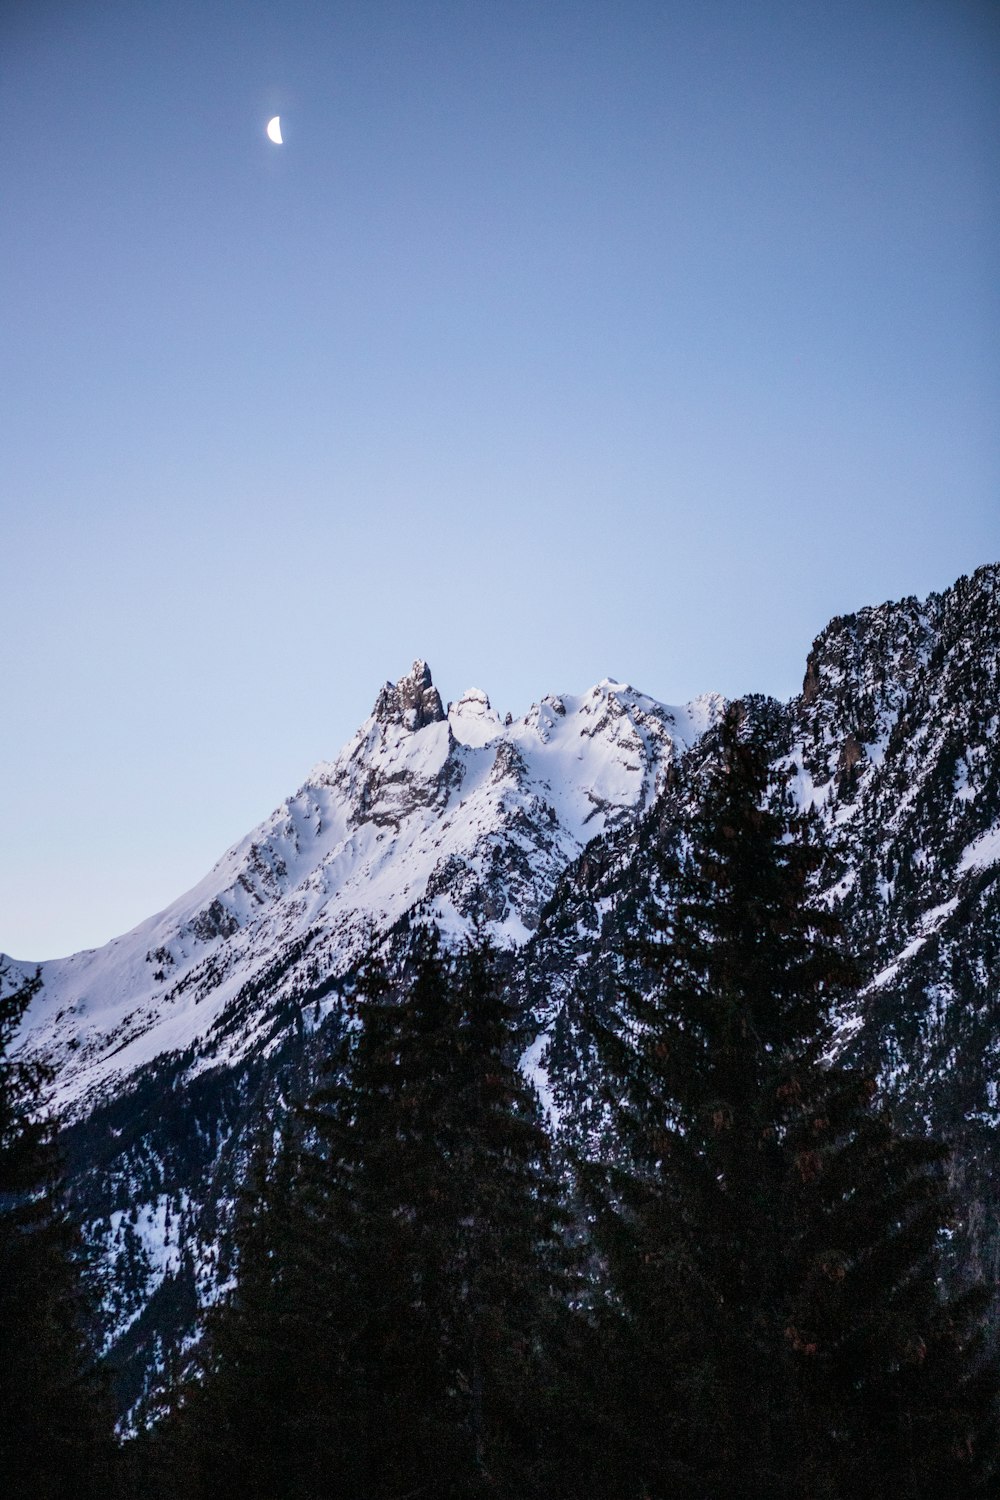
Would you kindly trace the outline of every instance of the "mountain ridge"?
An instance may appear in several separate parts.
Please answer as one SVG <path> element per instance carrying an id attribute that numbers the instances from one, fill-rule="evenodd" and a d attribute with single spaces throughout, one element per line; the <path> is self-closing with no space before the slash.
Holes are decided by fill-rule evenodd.
<path id="1" fill-rule="evenodd" d="M 202 880 L 172 904 L 105 946 L 40 964 L 42 988 L 24 1023 L 25 1044 L 47 1055 L 59 1069 L 56 1102 L 72 1109 L 161 1054 L 208 1035 L 233 1001 L 277 952 L 308 939 L 315 963 L 346 972 L 362 951 L 370 921 L 385 927 L 419 904 L 453 937 L 479 917 L 502 947 L 525 941 L 557 873 L 595 835 L 645 806 L 656 793 L 658 772 L 679 746 L 685 750 L 721 710 L 722 700 L 711 694 L 677 709 L 662 705 L 624 684 L 604 679 L 584 694 L 546 697 L 518 720 L 502 724 L 482 690 L 470 689 L 445 710 L 426 663 L 418 659 L 408 675 L 380 689 L 374 709 L 337 757 L 315 765 L 300 788 L 220 858 Z M 31 968 L 8 961 L 8 983 Z"/>
<path id="2" fill-rule="evenodd" d="M 607 678 L 583 694 L 545 697 L 518 720 L 502 721 L 478 688 L 445 705 L 420 661 L 379 692 L 374 710 L 335 759 L 317 763 L 299 789 L 230 850 L 192 891 L 112 944 L 42 966 L 43 987 L 29 1015 L 23 1041 L 60 1065 L 57 1098 L 71 1109 L 66 1140 L 75 1208 L 107 1270 L 106 1347 L 121 1370 L 121 1410 L 133 1411 L 192 1335 L 198 1312 L 232 1273 L 229 1219 L 253 1139 L 302 1093 L 344 1021 L 342 993 L 355 962 L 373 938 L 390 958 L 403 952 L 414 923 L 434 919 L 452 943 L 477 926 L 498 941 L 522 1024 L 522 1067 L 541 1093 L 551 1123 L 571 1139 L 600 1128 L 590 1013 L 629 972 L 629 954 L 643 907 L 673 899 L 659 877 L 655 850 L 697 812 L 701 772 L 724 701 L 714 694 L 674 709 Z M 838 914 L 865 973 L 864 985 L 841 1019 L 837 1047 L 876 1076 L 904 1128 L 948 1138 L 954 1148 L 950 1172 L 963 1215 L 952 1260 L 1000 1281 L 1000 1215 L 993 1186 L 1000 1164 L 1000 567 L 990 563 L 939 594 L 875 606 L 833 619 L 811 644 L 801 693 L 786 703 L 748 694 L 744 709 L 769 747 L 777 795 L 814 817 L 831 869 L 820 895 Z M 2 982 L 15 984 L 19 967 L 8 963 Z"/>

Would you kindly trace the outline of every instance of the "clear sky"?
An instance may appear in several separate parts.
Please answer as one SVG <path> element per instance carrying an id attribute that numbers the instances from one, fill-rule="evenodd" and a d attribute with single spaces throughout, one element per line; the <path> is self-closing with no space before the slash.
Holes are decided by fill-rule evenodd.
<path id="1" fill-rule="evenodd" d="M 3 525 L 0 948 L 20 958 L 46 958 L 104 941 L 173 900 L 355 730 L 383 682 L 426 656 L 445 699 L 477 684 L 502 712 L 612 675 L 672 703 L 706 690 L 796 692 L 811 639 L 834 613 L 940 587 L 1000 554 L 1000 319 L 998 315 L 1000 9 L 990 0 L 356 0 L 240 0 L 7 0 L 0 10 L 0 497 Z M 271 145 L 264 125 L 277 112 L 286 144 Z"/>

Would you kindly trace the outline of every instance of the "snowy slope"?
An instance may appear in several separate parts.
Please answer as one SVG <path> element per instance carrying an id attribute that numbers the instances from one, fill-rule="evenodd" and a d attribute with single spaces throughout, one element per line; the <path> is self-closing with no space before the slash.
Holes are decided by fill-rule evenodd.
<path id="1" fill-rule="evenodd" d="M 518 721 L 502 724 L 483 692 L 471 689 L 445 711 L 425 663 L 417 661 L 410 675 L 382 689 L 373 712 L 336 759 L 316 766 L 302 787 L 223 857 L 200 883 L 165 910 L 100 949 L 41 964 L 42 988 L 26 1019 L 23 1042 L 59 1065 L 57 1102 L 80 1109 L 159 1055 L 192 1048 L 191 1071 L 231 1062 L 270 1033 L 274 1005 L 342 972 L 357 958 L 373 928 L 382 933 L 408 911 L 433 916 L 451 938 L 459 938 L 478 917 L 502 946 L 518 945 L 529 935 L 560 874 L 591 838 L 634 817 L 648 806 L 671 759 L 695 742 L 721 710 L 721 700 L 713 695 L 681 708 L 666 707 L 622 684 L 605 679 L 582 696 L 547 697 Z"/>

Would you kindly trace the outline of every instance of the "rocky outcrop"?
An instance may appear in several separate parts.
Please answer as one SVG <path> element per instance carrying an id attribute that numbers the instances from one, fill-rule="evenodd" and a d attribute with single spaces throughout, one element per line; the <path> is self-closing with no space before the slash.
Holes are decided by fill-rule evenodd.
<path id="1" fill-rule="evenodd" d="M 384 724 L 397 723 L 413 733 L 430 724 L 445 721 L 446 715 L 438 689 L 433 685 L 430 669 L 426 662 L 416 659 L 410 673 L 396 683 L 386 682 L 379 695 L 373 711 L 375 719 Z"/>

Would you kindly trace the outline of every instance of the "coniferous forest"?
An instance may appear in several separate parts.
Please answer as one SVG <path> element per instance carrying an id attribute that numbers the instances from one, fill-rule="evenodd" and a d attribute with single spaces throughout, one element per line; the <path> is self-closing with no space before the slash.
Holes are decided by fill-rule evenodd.
<path id="1" fill-rule="evenodd" d="M 697 820 L 657 849 L 660 881 L 672 898 L 648 910 L 630 972 L 645 977 L 613 986 L 588 1017 L 602 1079 L 585 1134 L 563 1140 L 518 1066 L 523 1044 L 498 957 L 483 938 L 452 952 L 431 927 L 415 928 L 402 971 L 373 948 L 345 994 L 347 1020 L 311 1089 L 263 1123 L 237 1209 L 235 1275 L 142 1431 L 117 1438 L 89 1327 L 99 1286 L 60 1197 L 56 1125 L 44 1113 L 45 1071 L 14 1059 L 10 1044 L 31 988 L 3 1001 L 0 1035 L 0 1493 L 32 1500 L 95 1494 L 195 1500 L 486 1500 L 771 1500 L 930 1500 L 997 1493 L 997 1363 L 991 1288 L 972 1275 L 943 1274 L 956 1215 L 947 1190 L 947 1144 L 897 1130 L 870 1075 L 837 1062 L 836 1020 L 861 979 L 830 908 L 814 900 L 824 849 L 809 818 L 783 810 L 766 756 L 736 708 L 722 722 Z"/>

